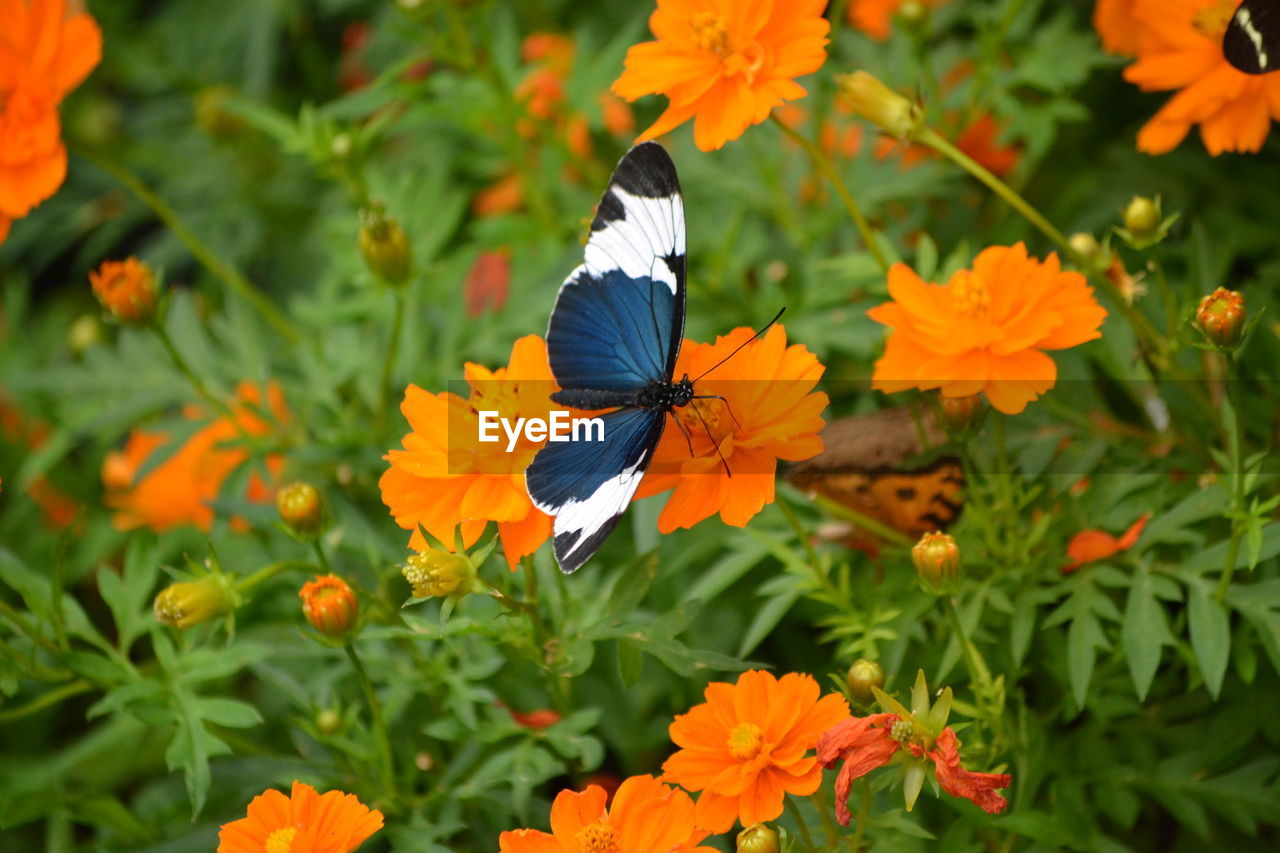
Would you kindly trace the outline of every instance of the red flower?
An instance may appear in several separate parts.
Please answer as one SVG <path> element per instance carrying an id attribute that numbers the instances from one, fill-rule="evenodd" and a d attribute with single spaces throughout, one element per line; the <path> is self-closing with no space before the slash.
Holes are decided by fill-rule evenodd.
<path id="1" fill-rule="evenodd" d="M 1135 545 L 1150 517 L 1150 512 L 1140 517 L 1118 538 L 1099 529 L 1088 529 L 1078 532 L 1067 545 L 1067 556 L 1072 560 L 1061 568 L 1062 573 L 1069 573 L 1086 564 L 1106 559 Z"/>
<path id="2" fill-rule="evenodd" d="M 996 793 L 996 789 L 1005 788 L 1011 784 L 1012 778 L 1009 774 L 984 773 L 969 771 L 962 767 L 957 749 L 957 739 L 953 730 L 948 727 L 935 739 L 933 750 L 925 751 L 913 744 L 911 748 L 912 753 L 918 755 L 922 752 L 934 762 L 938 781 L 943 790 L 953 796 L 970 800 L 990 814 L 998 814 L 1007 806 L 1007 799 Z"/>

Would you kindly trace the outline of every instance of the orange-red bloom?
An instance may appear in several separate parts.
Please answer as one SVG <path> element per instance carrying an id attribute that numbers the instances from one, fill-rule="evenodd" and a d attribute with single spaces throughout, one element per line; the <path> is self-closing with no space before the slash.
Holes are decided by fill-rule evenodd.
<path id="1" fill-rule="evenodd" d="M 421 551 L 429 546 L 418 530 L 419 524 L 435 538 L 452 548 L 459 527 L 466 547 L 475 543 L 490 520 L 496 522 L 508 565 L 514 570 L 520 558 L 534 552 L 551 534 L 551 518 L 533 506 L 524 484 L 524 470 L 545 442 L 531 442 L 522 434 L 512 453 L 506 452 L 506 442 L 479 443 L 479 410 L 495 411 L 513 423 L 520 417 L 547 418 L 552 405 L 548 395 L 557 389 L 550 369 L 545 341 L 531 334 L 514 342 L 508 367 L 492 371 L 468 362 L 463 373 L 471 388 L 468 400 L 450 392 L 431 394 L 412 384 L 407 388 L 401 409 L 413 430 L 403 440 L 403 450 L 391 450 L 384 458 L 391 464 L 379 480 L 382 496 L 397 524 L 413 532 L 408 547 Z"/>
<path id="2" fill-rule="evenodd" d="M 1104 49 L 1110 53 L 1123 56 L 1135 56 L 1138 52 L 1143 32 L 1142 26 L 1134 16 L 1134 7 L 1137 0 L 1097 0 L 1093 16 L 1093 24 L 1099 35 Z"/>
<path id="3" fill-rule="evenodd" d="M 910 268 L 898 263 L 888 273 L 889 292 L 893 300 L 868 311 L 868 316 L 892 329 L 884 354 L 874 365 L 873 387 L 890 393 L 910 388 L 939 389 L 944 396 L 955 397 L 983 393 L 997 410 L 1014 415 L 1056 383 L 1056 364 L 1044 351 L 1068 348 L 1100 337 L 1099 327 L 1107 314 L 1080 273 L 1062 271 L 1054 253 L 1042 262 L 1028 256 L 1022 243 L 1012 247 L 990 247 L 979 254 L 971 270 L 958 271 L 946 285 L 926 284 Z"/>
<path id="4" fill-rule="evenodd" d="M 499 838 L 500 853 L 669 853 L 715 853 L 714 848 L 697 846 L 708 834 L 694 827 L 694 802 L 684 791 L 661 784 L 650 776 L 633 776 L 624 781 L 608 806 L 605 788 L 592 785 L 582 792 L 560 791 L 553 804 L 550 819 L 552 833 L 528 829 L 503 832 Z"/>
<path id="5" fill-rule="evenodd" d="M 717 150 L 727 142 L 738 138 L 749 126 L 763 122 L 776 107 L 807 94 L 793 79 L 817 71 L 825 61 L 829 22 L 822 16 L 827 0 L 744 0 L 732 3 L 715 0 L 659 0 L 649 23 L 656 40 L 633 46 L 627 54 L 624 72 L 613 85 L 613 91 L 630 102 L 649 94 L 665 94 L 670 101 L 667 110 L 637 141 L 651 140 L 694 118 L 694 141 L 703 151 Z"/>
<path id="6" fill-rule="evenodd" d="M 1124 71 L 1125 78 L 1146 91 L 1179 90 L 1138 133 L 1137 149 L 1152 154 L 1164 154 L 1178 146 L 1197 123 L 1206 149 L 1214 156 L 1225 151 L 1258 152 L 1268 135 L 1273 119 L 1280 119 L 1280 74 L 1248 75 L 1229 65 L 1221 49 L 1225 30 L 1238 3 L 1233 0 L 1132 0 L 1132 16 L 1142 30 L 1134 48 L 1138 60 Z"/>
<path id="7" fill-rule="evenodd" d="M 507 246 L 498 250 L 481 252 L 469 270 L 464 281 L 463 290 L 464 300 L 467 316 L 474 319 L 482 316 L 488 311 L 499 312 L 506 303 L 511 275 L 510 251 Z"/>
<path id="8" fill-rule="evenodd" d="M 320 794 L 311 786 L 294 780 L 290 796 L 272 788 L 254 798 L 248 807 L 246 817 L 223 825 L 220 830 L 218 853 L 350 853 L 383 827 L 383 814 L 365 806 L 353 795 L 335 790 Z"/>
<path id="9" fill-rule="evenodd" d="M 157 290 L 155 277 L 150 267 L 131 255 L 123 261 L 109 260 L 103 261 L 97 270 L 90 272 L 89 277 L 94 294 L 105 309 L 112 317 L 124 323 L 139 323 L 148 320 L 155 313 Z"/>
<path id="10" fill-rule="evenodd" d="M 98 63 L 101 53 L 101 32 L 88 13 L 69 14 L 65 0 L 0 0 L 0 243 L 7 236 L 11 220 L 26 216 L 32 208 L 52 195 L 65 180 L 67 160 L 57 109 L 60 100 L 78 85 Z"/>
<path id="11" fill-rule="evenodd" d="M 891 30 L 892 17 L 910 0 L 851 0 L 846 14 L 849 22 L 875 40 L 882 41 L 888 40 Z M 945 0 L 917 0 L 926 6 L 938 6 Z"/>
<path id="12" fill-rule="evenodd" d="M 696 385 L 697 395 L 722 395 L 723 399 L 700 399 L 674 411 L 675 424 L 669 423 L 637 495 L 643 497 L 674 489 L 659 518 L 659 528 L 664 534 L 678 528 L 687 528 L 717 513 L 727 525 L 742 527 L 773 498 L 777 460 L 799 461 L 821 453 L 822 413 L 828 402 L 827 394 L 812 390 L 825 369 L 815 355 L 799 344 L 788 346 L 785 328 L 776 324 L 760 339 L 748 345 Z M 753 331 L 743 326 L 709 344 L 684 341 L 674 376 L 700 377 L 752 337 Z"/>
<path id="13" fill-rule="evenodd" d="M 1075 534 L 1068 544 L 1066 549 L 1069 562 L 1062 567 L 1062 572 L 1069 573 L 1088 563 L 1104 560 L 1135 545 L 1150 517 L 1150 512 L 1140 516 L 1119 538 L 1098 529 L 1086 529 Z"/>
<path id="14" fill-rule="evenodd" d="M 768 672 L 754 670 L 743 673 L 736 684 L 713 682 L 705 690 L 706 702 L 677 717 L 669 729 L 672 740 L 681 748 L 663 763 L 663 778 L 692 791 L 702 791 L 697 804 L 697 824 L 712 833 L 726 832 L 738 818 L 744 826 L 775 819 L 783 812 L 785 794 L 808 796 L 821 784 L 822 770 L 811 752 L 824 732 L 849 715 L 848 703 L 836 693 L 821 697 L 818 683 L 809 675 L 790 673 L 778 679 Z"/>
<path id="15" fill-rule="evenodd" d="M 305 617 L 313 628 L 328 637 L 339 638 L 347 636 L 355 625 L 358 608 L 358 602 L 355 592 L 345 580 L 332 574 L 317 577 L 303 585 L 299 592 Z"/>
<path id="16" fill-rule="evenodd" d="M 888 763 L 902 749 L 917 759 L 925 758 L 932 762 L 938 783 L 950 795 L 970 800 L 989 813 L 1000 813 L 1007 805 L 1007 799 L 994 792 L 1011 784 L 1011 775 L 971 772 L 961 766 L 956 735 L 949 726 L 935 738 L 922 738 L 911 722 L 891 713 L 882 713 L 868 716 L 847 718 L 822 735 L 817 745 L 817 758 L 823 767 L 830 768 L 843 761 L 835 786 L 837 822 L 847 827 L 851 818 L 847 804 L 852 782 L 869 772 Z"/>
<path id="17" fill-rule="evenodd" d="M 274 428 L 262 408 L 262 394 L 257 386 L 243 381 L 238 387 L 233 417 L 219 416 L 193 434 L 177 451 L 140 477 L 139 472 L 151 454 L 171 441 L 166 434 L 134 430 L 122 451 L 109 454 L 103 462 L 102 477 L 107 490 L 106 503 L 116 510 L 113 520 L 117 528 L 124 530 L 145 526 L 160 532 L 186 523 L 207 531 L 212 527 L 214 511 L 210 503 L 219 496 L 224 480 L 250 457 L 249 451 L 241 446 L 245 440 L 269 435 Z M 279 386 L 268 382 L 266 395 L 270 415 L 280 424 L 289 418 Z M 272 488 L 255 472 L 251 477 L 246 500 L 265 503 L 272 497 Z M 283 466 L 283 458 L 272 454 L 264 460 L 269 474 L 274 478 Z M 204 410 L 190 406 L 185 414 L 194 421 L 207 416 Z"/>

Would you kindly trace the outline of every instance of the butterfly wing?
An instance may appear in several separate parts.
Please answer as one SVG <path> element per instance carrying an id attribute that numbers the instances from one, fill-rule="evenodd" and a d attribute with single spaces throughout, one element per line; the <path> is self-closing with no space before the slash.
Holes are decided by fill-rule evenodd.
<path id="1" fill-rule="evenodd" d="M 1223 38 L 1223 54 L 1230 64 L 1242 72 L 1255 75 L 1280 70 L 1280 3 L 1275 0 L 1244 0 L 1234 13 Z"/>
<path id="2" fill-rule="evenodd" d="M 525 472 L 527 488 L 537 507 L 555 517 L 553 548 L 560 567 L 566 574 L 575 571 L 590 557 L 617 524 L 640 483 L 662 432 L 666 412 L 654 409 L 630 408 L 604 414 L 603 441 L 591 443 L 570 441 L 546 444 Z"/>
<path id="3" fill-rule="evenodd" d="M 562 284 L 549 322 L 547 340 L 551 369 L 562 390 L 554 396 L 559 403 L 584 408 L 625 407 L 606 416 L 603 442 L 549 442 L 526 471 L 526 485 L 536 506 L 554 517 L 554 550 L 561 569 L 571 573 L 586 561 L 616 525 L 642 479 L 665 425 L 665 411 L 627 408 L 649 383 L 670 381 L 682 339 L 685 309 L 685 229 L 682 199 L 674 164 L 658 143 L 644 143 L 631 149 L 620 161 L 597 208 L 582 263 Z"/>

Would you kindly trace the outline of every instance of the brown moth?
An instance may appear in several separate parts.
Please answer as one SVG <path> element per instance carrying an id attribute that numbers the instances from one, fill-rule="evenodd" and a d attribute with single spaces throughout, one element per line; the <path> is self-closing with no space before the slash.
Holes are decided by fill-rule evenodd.
<path id="1" fill-rule="evenodd" d="M 914 538 L 928 532 L 945 529 L 959 516 L 965 477 L 959 459 L 945 455 L 913 466 L 911 462 L 948 441 L 932 412 L 923 410 L 917 422 L 908 408 L 895 408 L 833 420 L 821 433 L 825 449 L 817 456 L 794 465 L 787 474 L 788 481 L 811 495 L 821 495 Z M 821 535 L 842 539 L 850 546 L 874 554 L 878 549 L 879 537 L 856 525 L 845 521 L 825 527 Z"/>

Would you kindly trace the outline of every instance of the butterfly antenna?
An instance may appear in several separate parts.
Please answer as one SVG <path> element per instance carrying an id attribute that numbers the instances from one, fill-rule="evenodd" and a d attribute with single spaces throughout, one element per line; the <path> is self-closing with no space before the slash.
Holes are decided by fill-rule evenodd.
<path id="1" fill-rule="evenodd" d="M 673 410 L 669 413 L 680 431 L 685 438 L 687 443 L 691 458 L 697 456 L 692 446 L 691 437 Z"/>
<path id="2" fill-rule="evenodd" d="M 786 308 L 784 306 L 771 320 L 762 327 L 749 339 L 737 347 L 728 355 L 712 367 L 692 381 L 696 382 L 700 380 L 728 361 L 749 344 L 760 338 L 768 329 L 772 327 L 785 312 Z"/>
<path id="3" fill-rule="evenodd" d="M 714 437 L 705 419 L 697 405 L 693 403 L 692 408 L 698 416 L 704 427 L 705 432 L 715 448 L 718 455 L 728 477 L 732 478 L 732 472 L 727 462 L 720 449 L 719 444 Z"/>

